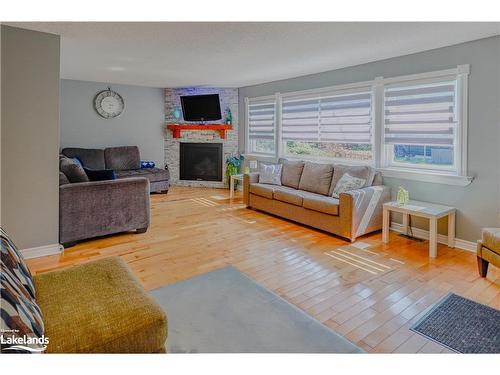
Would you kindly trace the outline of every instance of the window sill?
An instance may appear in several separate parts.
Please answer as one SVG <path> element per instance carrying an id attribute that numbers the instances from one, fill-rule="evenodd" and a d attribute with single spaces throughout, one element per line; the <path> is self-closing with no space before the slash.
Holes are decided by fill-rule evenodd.
<path id="1" fill-rule="evenodd" d="M 251 160 L 255 160 L 272 162 L 276 162 L 278 159 L 276 156 L 267 154 L 249 153 L 243 153 L 243 155 L 246 159 Z"/>
<path id="2" fill-rule="evenodd" d="M 472 183 L 475 177 L 467 176 L 461 176 L 438 173 L 425 171 L 418 171 L 408 170 L 393 168 L 380 168 L 379 170 L 381 171 L 384 177 L 405 179 L 431 183 L 460 186 L 467 186 Z"/>
<path id="3" fill-rule="evenodd" d="M 345 159 L 322 157 L 318 157 L 303 155 L 299 156 L 291 155 L 286 155 L 278 156 L 265 154 L 251 153 L 244 153 L 243 156 L 248 159 L 255 159 L 261 161 L 273 162 L 277 162 L 281 158 L 289 160 L 295 160 L 308 161 L 317 163 L 332 164 L 337 164 L 359 166 L 373 166 L 373 160 L 359 160 Z"/>

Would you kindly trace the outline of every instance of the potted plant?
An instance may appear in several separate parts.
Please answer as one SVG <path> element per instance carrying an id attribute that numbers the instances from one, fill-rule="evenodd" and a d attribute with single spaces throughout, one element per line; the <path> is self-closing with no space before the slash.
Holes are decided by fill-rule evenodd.
<path id="1" fill-rule="evenodd" d="M 244 158 L 244 156 L 240 154 L 236 154 L 238 155 L 231 155 L 226 158 L 226 164 L 225 183 L 228 184 L 229 182 L 230 176 L 235 175 L 241 173 L 241 168 Z"/>

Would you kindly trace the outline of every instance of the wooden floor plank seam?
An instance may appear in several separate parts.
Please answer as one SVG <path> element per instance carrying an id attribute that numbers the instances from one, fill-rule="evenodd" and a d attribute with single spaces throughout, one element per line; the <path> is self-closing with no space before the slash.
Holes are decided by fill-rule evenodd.
<path id="1" fill-rule="evenodd" d="M 147 290 L 170 284 L 223 267 L 233 266 L 255 281 L 281 296 L 327 326 L 343 335 L 368 352 L 449 353 L 450 350 L 413 332 L 408 329 L 448 292 L 453 292 L 500 310 L 500 270 L 491 266 L 486 279 L 478 277 L 475 254 L 438 245 L 438 259 L 428 259 L 428 241 L 414 241 L 391 233 L 390 244 L 382 244 L 380 231 L 361 237 L 363 248 L 356 248 L 344 239 L 261 212 L 245 208 L 239 191 L 231 201 L 226 190 L 173 186 L 168 194 L 151 194 L 151 226 L 145 234 L 125 233 L 82 242 L 58 255 L 27 260 L 30 270 L 35 274 L 71 266 L 111 256 L 120 256 L 126 261 Z"/>

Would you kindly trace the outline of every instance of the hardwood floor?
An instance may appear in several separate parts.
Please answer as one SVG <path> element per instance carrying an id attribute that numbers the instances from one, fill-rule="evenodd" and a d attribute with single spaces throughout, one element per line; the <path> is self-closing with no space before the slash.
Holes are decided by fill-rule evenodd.
<path id="1" fill-rule="evenodd" d="M 28 260 L 29 267 L 35 274 L 110 256 L 119 256 L 126 260 L 146 289 L 152 289 L 216 269 L 232 265 L 260 284 L 274 291 L 309 314 L 369 352 L 449 352 L 444 347 L 408 330 L 435 302 L 448 293 L 453 292 L 474 300 L 500 309 L 500 269 L 491 266 L 487 278 L 479 278 L 475 254 L 439 244 L 437 259 L 428 259 L 428 241 L 409 240 L 392 232 L 389 245 L 382 244 L 380 231 L 357 240 L 371 245 L 365 249 L 352 248 L 348 242 L 337 237 L 278 218 L 245 208 L 238 193 L 234 200 L 228 200 L 228 190 L 173 187 L 167 195 L 152 195 L 151 226 L 146 234 L 129 233 L 83 242 L 67 250 L 64 254 Z"/>

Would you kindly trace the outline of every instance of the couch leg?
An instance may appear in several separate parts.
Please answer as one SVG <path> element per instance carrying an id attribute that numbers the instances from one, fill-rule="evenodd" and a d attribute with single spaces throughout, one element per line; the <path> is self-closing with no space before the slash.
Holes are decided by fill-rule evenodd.
<path id="1" fill-rule="evenodd" d="M 479 273 L 481 277 L 486 277 L 488 269 L 489 263 L 485 260 L 478 256 L 477 258 L 478 266 Z"/>
<path id="2" fill-rule="evenodd" d="M 163 191 L 163 195 L 164 193 L 165 195 L 169 193 L 167 192 L 170 190 L 166 189 L 168 190 Z"/>
<path id="3" fill-rule="evenodd" d="M 71 242 L 67 242 L 62 244 L 65 249 L 68 248 L 75 246 L 78 243 L 75 241 Z"/>
<path id="4" fill-rule="evenodd" d="M 136 229 L 136 233 L 139 234 L 145 233 L 148 229 L 148 227 L 144 227 L 146 228 L 140 228 Z"/>

